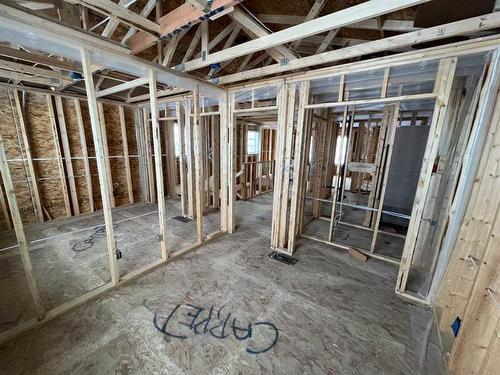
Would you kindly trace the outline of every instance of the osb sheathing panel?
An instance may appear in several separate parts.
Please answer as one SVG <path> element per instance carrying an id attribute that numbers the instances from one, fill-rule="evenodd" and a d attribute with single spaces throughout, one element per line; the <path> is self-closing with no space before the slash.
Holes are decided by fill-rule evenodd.
<path id="1" fill-rule="evenodd" d="M 20 145 L 16 127 L 16 123 L 14 118 L 17 114 L 11 105 L 11 101 L 14 106 L 14 101 L 13 92 L 2 88 L 0 91 L 0 132 L 3 142 L 7 159 L 21 159 L 24 151 Z M 14 187 L 19 209 L 21 213 L 22 217 L 25 222 L 34 222 L 35 218 L 33 208 L 29 186 L 23 163 L 21 162 L 9 162 L 9 168 Z M 11 100 L 9 100 L 9 93 Z"/>
<path id="2" fill-rule="evenodd" d="M 81 100 L 80 103 L 83 121 L 87 147 L 88 156 L 90 157 L 94 157 L 95 155 L 95 149 L 93 141 L 93 137 L 90 119 L 90 115 L 89 114 L 87 101 Z"/>
<path id="3" fill-rule="evenodd" d="M 67 216 L 64 199 L 62 191 L 62 182 L 59 173 L 58 164 L 56 160 L 46 160 L 42 161 L 37 161 L 35 167 L 38 179 L 43 178 L 52 178 L 50 179 L 43 179 L 38 181 L 38 189 L 40 194 L 42 206 L 52 219 Z"/>
<path id="4" fill-rule="evenodd" d="M 42 158 L 57 158 L 56 147 L 54 142 L 51 123 L 46 95 L 35 93 L 25 93 L 25 108 L 24 112 L 27 134 L 33 159 Z M 56 218 L 66 216 L 66 213 L 63 196 L 62 184 L 56 160 L 33 160 L 42 207 L 49 213 L 51 218 Z"/>
<path id="5" fill-rule="evenodd" d="M 42 158 L 52 158 L 52 160 L 33 160 L 42 206 L 52 219 L 67 216 L 63 195 L 62 185 L 58 167 L 56 146 L 54 142 L 46 94 L 26 93 L 24 116 L 33 159 Z M 75 107 L 73 99 L 62 98 L 65 120 L 80 211 L 82 213 L 91 212 L 83 159 L 83 153 Z M 17 133 L 13 115 L 17 116 L 10 103 L 7 90 L 0 90 L 0 131 L 8 159 L 21 159 L 24 153 L 20 143 L 21 137 Z M 9 166 L 22 219 L 25 223 L 35 222 L 32 199 L 25 168 L 22 162 L 10 161 Z M 86 142 L 89 160 L 95 209 L 102 208 L 97 166 L 87 102 L 80 100 Z M 114 105 L 104 104 L 107 137 L 110 156 L 123 156 L 123 142 L 121 131 L 118 106 Z M 126 108 L 125 113 L 131 169 L 132 181 L 135 201 L 140 201 L 140 183 L 134 120 L 134 110 Z M 124 158 L 110 159 L 116 206 L 128 203 L 128 194 Z M 0 213 L 0 230 L 6 228 L 5 220 Z M 59 149 L 63 157 L 62 144 Z M 13 93 L 11 94 L 13 104 Z"/>
<path id="6" fill-rule="evenodd" d="M 96 210 L 102 208 L 102 204 L 100 190 L 98 174 L 97 165 L 95 158 L 95 149 L 93 141 L 93 137 L 87 101 L 81 100 L 80 103 L 84 127 L 85 136 L 86 140 L 91 175 L 93 196 L 94 204 Z"/>
<path id="7" fill-rule="evenodd" d="M 113 192 L 115 199 L 115 203 L 117 206 L 125 204 L 129 202 L 128 198 L 127 183 L 124 160 L 123 159 L 123 140 L 121 132 L 121 127 L 119 115 L 119 107 L 115 105 L 103 104 L 108 148 L 109 157 L 118 156 L 121 158 L 110 158 L 110 162 L 113 188 Z"/>
<path id="8" fill-rule="evenodd" d="M 140 201 L 140 177 L 138 156 L 137 143 L 135 123 L 135 110 L 130 108 L 125 108 L 126 129 L 128 149 L 129 149 L 131 175 L 134 198 L 134 201 Z"/>
<path id="9" fill-rule="evenodd" d="M 84 163 L 82 159 L 77 159 L 83 157 L 82 142 L 81 144 L 80 133 L 74 100 L 72 99 L 63 98 L 62 100 L 66 125 L 69 146 L 72 159 L 72 165 L 80 211 L 82 213 L 90 212 L 90 204 L 87 185 L 85 175 Z M 86 141 L 87 145 L 93 141 Z M 87 131 L 85 131 L 85 135 L 87 135 Z M 82 107 L 82 102 L 79 106 Z M 90 128 L 88 131 L 91 132 Z"/>
<path id="10" fill-rule="evenodd" d="M 75 178 L 75 182 L 80 211 L 82 213 L 91 212 L 90 207 L 90 203 L 88 193 L 88 189 L 83 160 L 73 160 L 72 162 Z"/>
<path id="11" fill-rule="evenodd" d="M 130 158 L 130 165 L 133 184 L 134 201 L 140 201 L 141 199 L 140 178 L 139 161 L 137 157 L 133 157 L 135 158 Z"/>

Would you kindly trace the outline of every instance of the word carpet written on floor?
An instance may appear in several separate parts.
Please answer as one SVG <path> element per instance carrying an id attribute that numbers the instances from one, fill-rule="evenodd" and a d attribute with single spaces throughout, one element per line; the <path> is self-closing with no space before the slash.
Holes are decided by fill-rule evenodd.
<path id="1" fill-rule="evenodd" d="M 196 335 L 208 335 L 217 339 L 225 339 L 233 337 L 237 340 L 246 342 L 246 352 L 253 354 L 259 354 L 264 353 L 270 350 L 276 345 L 279 336 L 278 329 L 273 323 L 266 321 L 257 321 L 242 325 L 232 312 L 223 312 L 224 306 L 216 310 L 213 305 L 208 308 L 188 304 L 184 305 L 177 304 L 168 314 L 161 314 L 156 312 L 153 320 L 154 326 L 158 331 L 167 336 L 178 339 L 183 340 Z"/>

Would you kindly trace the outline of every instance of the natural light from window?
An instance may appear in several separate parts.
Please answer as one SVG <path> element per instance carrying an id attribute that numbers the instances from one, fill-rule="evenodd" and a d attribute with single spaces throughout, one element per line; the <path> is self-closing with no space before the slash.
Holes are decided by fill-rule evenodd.
<path id="1" fill-rule="evenodd" d="M 257 131 L 249 130 L 247 133 L 247 154 L 250 155 L 254 155 L 259 153 L 259 132 Z"/>
<path id="2" fill-rule="evenodd" d="M 178 157 L 180 156 L 180 128 L 178 123 L 175 123 L 174 126 L 174 140 L 175 152 L 175 156 Z"/>

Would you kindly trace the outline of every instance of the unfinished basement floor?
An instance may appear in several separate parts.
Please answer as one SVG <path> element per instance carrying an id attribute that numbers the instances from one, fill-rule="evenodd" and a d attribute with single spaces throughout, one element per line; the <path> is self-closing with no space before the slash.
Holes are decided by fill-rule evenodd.
<path id="1" fill-rule="evenodd" d="M 299 241 L 296 265 L 286 265 L 269 258 L 272 194 L 267 194 L 246 202 L 237 202 L 237 232 L 221 237 L 122 287 L 108 293 L 0 347 L 0 374 L 230 374 L 241 373 L 314 374 L 444 374 L 436 330 L 429 310 L 406 302 L 393 294 L 397 268 L 373 259 L 364 264 L 332 247 L 304 239 Z"/>

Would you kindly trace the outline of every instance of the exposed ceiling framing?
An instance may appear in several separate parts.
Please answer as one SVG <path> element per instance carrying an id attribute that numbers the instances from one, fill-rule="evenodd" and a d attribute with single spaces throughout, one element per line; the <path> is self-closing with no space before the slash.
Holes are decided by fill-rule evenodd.
<path id="1" fill-rule="evenodd" d="M 26 7 L 33 15 L 51 18 L 121 46 L 123 54 L 132 54 L 160 65 L 189 73 L 199 78 L 223 84 L 279 74 L 288 71 L 306 70 L 313 66 L 351 61 L 382 52 L 391 54 L 407 51 L 419 43 L 442 40 L 445 45 L 449 36 L 484 36 L 486 30 L 498 27 L 499 15 L 494 13 L 422 30 L 414 26 L 417 6 L 430 0 L 384 0 L 327 2 L 323 0 L 313 0 L 297 3 L 292 7 L 277 7 L 275 2 L 268 0 L 253 2 L 238 0 L 216 0 L 211 2 L 202 0 L 176 1 L 136 0 L 57 0 L 17 1 L 1 0 L 5 5 Z M 7 38 L 0 41 L 0 82 L 42 88 L 48 86 L 51 90 L 78 93 L 82 91 L 80 63 L 67 57 L 38 51 L 27 45 L 17 45 Z M 95 65 L 92 71 L 100 77 L 101 90 L 105 91 L 116 85 L 135 79 L 133 75 L 121 74 Z M 110 95 L 115 100 L 132 101 L 145 93 L 140 87 Z"/>

